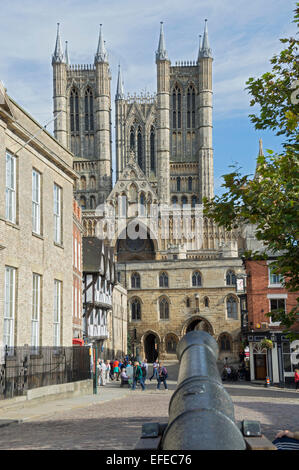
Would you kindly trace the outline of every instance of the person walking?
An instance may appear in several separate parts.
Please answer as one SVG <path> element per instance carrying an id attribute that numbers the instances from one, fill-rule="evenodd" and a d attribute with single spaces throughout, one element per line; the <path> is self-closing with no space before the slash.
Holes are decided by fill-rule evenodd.
<path id="1" fill-rule="evenodd" d="M 131 387 L 133 383 L 133 367 L 131 361 L 129 361 L 126 367 L 126 373 L 128 378 L 128 382 Z"/>
<path id="2" fill-rule="evenodd" d="M 111 369 L 110 365 L 109 360 L 106 360 L 106 362 L 105 379 L 106 383 L 109 383 L 110 379 L 110 375 Z"/>
<path id="3" fill-rule="evenodd" d="M 110 378 L 112 382 L 114 379 L 114 373 L 113 366 L 113 362 L 111 359 L 110 364 Z"/>
<path id="4" fill-rule="evenodd" d="M 295 369 L 294 379 L 295 385 L 296 392 L 297 391 L 299 391 L 299 369 Z"/>
<path id="5" fill-rule="evenodd" d="M 159 364 L 156 360 L 153 364 L 153 373 L 149 380 L 151 381 L 155 376 L 158 380 L 158 370 Z"/>
<path id="6" fill-rule="evenodd" d="M 104 361 L 105 360 L 101 360 L 101 383 L 102 381 L 101 385 L 105 386 L 106 384 L 106 365 Z"/>
<path id="7" fill-rule="evenodd" d="M 143 392 L 145 390 L 145 386 L 144 384 L 142 370 L 139 364 L 140 363 L 136 361 L 134 364 L 133 373 L 133 381 L 132 390 L 135 390 L 138 382 L 140 383 Z"/>
<path id="8" fill-rule="evenodd" d="M 163 362 L 162 364 L 161 362 L 158 368 L 158 374 L 157 385 L 157 389 L 160 390 L 160 386 L 162 382 L 163 382 L 165 390 L 168 390 L 168 388 L 166 380 L 168 377 L 168 373 L 166 367 L 163 366 Z"/>
<path id="9" fill-rule="evenodd" d="M 113 367 L 114 377 L 116 377 L 116 380 L 119 381 L 120 370 L 119 367 L 119 362 L 116 358 L 113 364 Z"/>
<path id="10" fill-rule="evenodd" d="M 141 365 L 142 371 L 143 371 L 143 375 L 144 383 L 145 383 L 148 376 L 148 366 L 147 359 L 144 359 L 144 360 Z"/>

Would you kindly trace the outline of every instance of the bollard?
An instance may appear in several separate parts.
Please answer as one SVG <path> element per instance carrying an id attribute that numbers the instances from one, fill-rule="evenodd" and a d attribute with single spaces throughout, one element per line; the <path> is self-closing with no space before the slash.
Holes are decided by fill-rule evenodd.
<path id="1" fill-rule="evenodd" d="M 235 422 L 233 404 L 228 392 L 224 389 L 217 366 L 218 346 L 214 338 L 204 331 L 193 331 L 186 334 L 179 343 L 177 349 L 177 354 L 180 364 L 177 389 L 172 396 L 169 406 L 169 421 L 163 435 L 161 446 L 161 450 L 246 450 L 246 445 L 241 432 Z"/>

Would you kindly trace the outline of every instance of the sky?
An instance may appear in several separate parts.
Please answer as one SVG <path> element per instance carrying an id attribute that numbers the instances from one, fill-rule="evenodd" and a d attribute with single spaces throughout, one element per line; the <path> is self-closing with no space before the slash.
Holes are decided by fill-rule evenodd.
<path id="1" fill-rule="evenodd" d="M 270 59 L 283 48 L 278 38 L 288 37 L 295 34 L 295 26 L 292 22 L 296 1 L 288 0 L 138 0 L 10 0 L 0 0 L 2 18 L 0 32 L 0 79 L 7 89 L 8 94 L 38 121 L 43 125 L 52 118 L 52 101 L 53 91 L 51 58 L 55 44 L 57 25 L 59 21 L 62 40 L 68 42 L 71 64 L 93 64 L 98 41 L 99 25 L 102 24 L 112 77 L 111 87 L 112 95 L 112 123 L 114 129 L 114 99 L 117 81 L 118 64 L 121 64 L 125 93 L 156 92 L 156 77 L 155 54 L 159 39 L 160 21 L 164 22 L 166 48 L 171 62 L 196 60 L 198 53 L 199 35 L 203 34 L 204 20 L 208 19 L 209 38 L 213 56 L 213 133 L 215 194 L 221 194 L 222 175 L 231 171 L 230 165 L 238 164 L 246 174 L 254 173 L 260 138 L 262 138 L 264 149 L 281 150 L 280 141 L 273 132 L 256 131 L 248 116 L 259 108 L 250 108 L 250 96 L 245 89 L 247 79 L 252 76 L 257 78 L 271 69 Z M 51 123 L 47 129 L 51 132 L 53 128 Z M 115 144 L 113 138 L 113 157 Z"/>

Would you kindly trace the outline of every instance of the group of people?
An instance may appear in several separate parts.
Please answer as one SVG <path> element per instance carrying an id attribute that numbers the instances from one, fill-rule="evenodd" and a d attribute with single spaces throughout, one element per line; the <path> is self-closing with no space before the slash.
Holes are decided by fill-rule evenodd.
<path id="1" fill-rule="evenodd" d="M 142 391 L 144 391 L 146 387 L 146 379 L 153 380 L 155 377 L 157 381 L 157 388 L 159 391 L 162 382 L 166 391 L 168 388 L 167 382 L 168 374 L 166 367 L 161 362 L 155 361 L 153 364 L 153 372 L 151 377 L 149 377 L 149 372 L 148 363 L 146 359 L 141 362 L 134 359 L 136 358 L 126 356 L 122 361 L 116 359 L 113 361 L 98 359 L 97 363 L 98 381 L 98 385 L 103 386 L 113 380 L 121 382 L 121 386 L 127 384 L 132 390 L 136 390 L 137 385 L 140 384 Z"/>

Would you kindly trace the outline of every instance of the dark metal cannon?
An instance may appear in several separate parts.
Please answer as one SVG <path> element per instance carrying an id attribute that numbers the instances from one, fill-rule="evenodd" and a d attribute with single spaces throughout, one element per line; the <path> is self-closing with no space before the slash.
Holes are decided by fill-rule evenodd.
<path id="1" fill-rule="evenodd" d="M 234 414 L 234 407 L 230 396 L 224 387 L 217 367 L 218 349 L 217 343 L 213 337 L 204 331 L 193 331 L 186 334 L 179 343 L 177 349 L 177 355 L 180 363 L 177 387 L 171 398 L 169 405 L 169 419 L 167 424 L 155 423 L 145 423 L 142 427 L 142 435 L 135 449 L 180 450 L 229 450 L 262 449 L 275 450 L 274 446 L 261 433 L 260 422 L 246 420 L 236 424 Z"/>
<path id="2" fill-rule="evenodd" d="M 204 450 L 208 449 L 239 450 L 244 450 L 246 446 L 241 432 L 234 419 L 234 408 L 231 398 L 223 386 L 217 366 L 218 346 L 214 338 L 204 331 L 193 331 L 186 334 L 178 344 L 177 353 L 180 364 L 177 388 L 172 397 L 169 406 L 169 422 L 164 432 L 161 446 L 162 450 Z"/>

